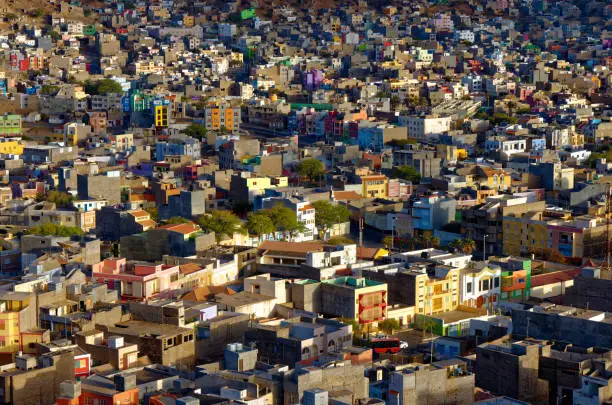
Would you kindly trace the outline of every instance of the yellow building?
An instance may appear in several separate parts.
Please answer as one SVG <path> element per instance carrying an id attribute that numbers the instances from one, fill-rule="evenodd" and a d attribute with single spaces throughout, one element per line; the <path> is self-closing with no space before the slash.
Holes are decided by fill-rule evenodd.
<path id="1" fill-rule="evenodd" d="M 362 186 L 362 196 L 366 198 L 387 198 L 388 180 L 386 176 L 382 175 L 367 175 L 365 176 L 361 176 Z"/>
<path id="2" fill-rule="evenodd" d="M 481 167 L 479 165 L 479 171 L 481 175 L 478 179 L 481 187 L 485 186 L 493 190 L 508 190 L 511 186 L 511 176 L 507 173 L 502 170 L 497 170 L 489 168 Z"/>
<path id="3" fill-rule="evenodd" d="M 459 304 L 459 282 L 460 269 L 445 265 L 438 265 L 432 273 L 425 270 L 412 270 L 407 274 L 411 276 L 411 281 L 414 286 L 407 286 L 407 291 L 414 291 L 415 297 L 415 313 L 427 315 L 455 310 Z"/>
<path id="4" fill-rule="evenodd" d="M 547 226 L 547 222 L 543 217 L 544 212 L 527 212 L 521 215 L 503 217 L 503 254 L 517 256 L 528 253 L 533 250 L 538 251 L 547 248 L 548 237 Z"/>
<path id="5" fill-rule="evenodd" d="M 36 305 L 31 305 L 30 300 L 33 296 L 29 293 L 21 292 L 6 292 L 0 295 L 0 363 L 6 364 L 14 361 L 15 355 L 20 351 L 27 353 L 34 353 L 36 345 L 31 343 L 47 341 L 49 334 L 37 328 L 37 320 Z"/>
<path id="6" fill-rule="evenodd" d="M 195 17 L 192 15 L 184 15 L 183 20 L 183 25 L 188 28 L 193 27 L 195 23 Z"/>
<path id="7" fill-rule="evenodd" d="M 134 144 L 133 139 L 133 134 L 131 133 L 126 133 L 122 134 L 118 134 L 113 136 L 114 138 L 114 142 L 116 149 L 120 151 L 124 151 L 130 149 L 131 149 Z"/>
<path id="8" fill-rule="evenodd" d="M 0 154 L 5 154 L 20 155 L 23 153 L 24 145 L 20 140 L 8 138 L 0 139 Z"/>
<path id="9" fill-rule="evenodd" d="M 284 176 L 275 177 L 257 176 L 251 173 L 247 174 L 243 173 L 232 176 L 230 186 L 230 198 L 236 202 L 253 202 L 256 196 L 264 194 L 266 189 L 273 188 L 288 187 L 288 177 Z"/>
<path id="10" fill-rule="evenodd" d="M 472 165 L 458 170 L 457 174 L 465 177 L 467 186 L 472 187 L 472 186 L 482 188 L 486 187 L 491 190 L 503 191 L 508 190 L 511 186 L 511 175 L 505 171 L 477 165 Z"/>
<path id="11" fill-rule="evenodd" d="M 155 106 L 155 126 L 158 127 L 167 127 L 168 125 L 168 107 L 163 105 L 157 105 L 159 106 Z"/>
<path id="12" fill-rule="evenodd" d="M 243 63 L 244 59 L 244 54 L 240 52 L 231 52 L 230 57 L 230 61 L 233 62 L 238 62 Z"/>

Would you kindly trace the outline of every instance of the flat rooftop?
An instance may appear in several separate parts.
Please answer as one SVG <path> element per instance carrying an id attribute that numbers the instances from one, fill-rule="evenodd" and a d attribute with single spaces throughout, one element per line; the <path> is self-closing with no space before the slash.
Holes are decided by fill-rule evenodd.
<path id="1" fill-rule="evenodd" d="M 271 300 L 275 299 L 274 297 L 243 291 L 232 295 L 226 294 L 217 294 L 216 299 L 217 303 L 225 305 L 229 307 L 237 307 L 254 304 Z"/>
<path id="2" fill-rule="evenodd" d="M 483 315 L 478 313 L 459 310 L 455 310 L 453 311 L 445 312 L 431 315 L 427 315 L 431 318 L 441 319 L 445 324 L 448 324 L 457 322 L 468 319 L 479 317 Z"/>
<path id="3" fill-rule="evenodd" d="M 108 327 L 109 334 L 115 335 L 120 335 L 144 337 L 148 336 L 155 337 L 171 337 L 180 334 L 193 331 L 191 329 L 178 327 L 173 325 L 133 320 L 117 323 L 112 326 Z"/>

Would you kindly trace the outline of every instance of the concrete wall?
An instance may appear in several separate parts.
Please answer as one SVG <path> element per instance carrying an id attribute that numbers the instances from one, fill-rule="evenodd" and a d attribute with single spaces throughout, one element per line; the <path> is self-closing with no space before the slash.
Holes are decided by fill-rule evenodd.
<path id="1" fill-rule="evenodd" d="M 547 339 L 553 341 L 571 343 L 577 346 L 584 347 L 612 347 L 612 324 L 603 322 L 592 321 L 571 316 L 561 316 L 553 314 L 541 313 L 536 313 L 523 310 L 512 310 L 512 316 L 513 336 L 523 337 L 527 336 L 527 328 L 529 328 L 528 335 L 530 338 L 541 339 Z"/>
<path id="2" fill-rule="evenodd" d="M 74 357 L 72 351 L 68 351 L 52 356 L 54 359 L 54 365 L 41 369 L 37 368 L 19 373 L 3 373 L 0 376 L 0 386 L 4 394 L 0 394 L 0 403 L 9 404 L 32 404 L 51 405 L 55 403 L 55 399 L 59 396 L 60 387 L 60 383 L 66 380 L 74 380 Z"/>
<path id="3" fill-rule="evenodd" d="M 345 361 L 344 366 L 327 368 L 327 369 L 314 368 L 308 369 L 308 373 L 299 374 L 294 371 L 285 382 L 284 401 L 285 405 L 295 404 L 302 400 L 304 391 L 314 388 L 320 388 L 329 391 L 335 391 L 346 390 L 353 393 L 353 404 L 356 400 L 368 397 L 369 393 L 368 380 L 364 375 L 364 365 L 351 365 L 350 361 Z"/>
<path id="4" fill-rule="evenodd" d="M 296 309 L 318 313 L 321 311 L 321 283 L 317 282 L 302 284 L 294 283 L 291 285 L 293 302 Z"/>

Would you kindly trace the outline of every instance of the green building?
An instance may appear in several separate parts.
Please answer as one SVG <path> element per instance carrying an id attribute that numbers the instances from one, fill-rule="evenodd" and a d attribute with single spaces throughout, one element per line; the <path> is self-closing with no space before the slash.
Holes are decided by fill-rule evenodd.
<path id="1" fill-rule="evenodd" d="M 97 30 L 95 26 L 96 25 L 87 25 L 83 27 L 83 35 L 88 36 L 93 36 L 96 34 Z"/>
<path id="2" fill-rule="evenodd" d="M 251 7 L 240 12 L 240 16 L 241 20 L 245 20 L 254 18 L 255 16 L 255 9 Z"/>
<path id="3" fill-rule="evenodd" d="M 531 278 L 532 272 L 531 265 L 532 263 L 530 259 L 510 256 L 505 258 L 491 258 L 490 262 L 498 265 L 502 268 L 501 279 L 501 300 L 523 301 L 528 299 L 530 295 L 531 285 Z"/>
<path id="4" fill-rule="evenodd" d="M 14 114 L 7 114 L 0 116 L 0 136 L 20 136 L 22 128 L 22 119 L 20 115 Z"/>

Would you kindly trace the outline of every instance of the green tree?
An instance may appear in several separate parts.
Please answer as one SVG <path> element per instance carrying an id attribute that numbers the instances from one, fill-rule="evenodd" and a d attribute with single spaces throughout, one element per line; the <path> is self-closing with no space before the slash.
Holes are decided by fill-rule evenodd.
<path id="1" fill-rule="evenodd" d="M 58 208 L 63 208 L 72 206 L 72 202 L 74 201 L 74 197 L 71 194 L 53 190 L 48 192 L 45 194 L 39 194 L 35 197 L 37 201 L 46 201 L 50 202 L 55 203 Z"/>
<path id="2" fill-rule="evenodd" d="M 65 226 L 51 223 L 40 225 L 29 228 L 26 232 L 27 234 L 38 235 L 51 236 L 49 235 L 69 237 L 75 235 L 82 235 L 83 231 L 78 227 Z"/>
<path id="3" fill-rule="evenodd" d="M 404 179 L 410 181 L 415 184 L 418 184 L 420 181 L 420 173 L 413 167 L 409 165 L 402 165 L 393 167 L 392 176 L 395 178 L 399 178 Z"/>
<path id="4" fill-rule="evenodd" d="M 110 93 L 123 93 L 123 89 L 119 83 L 111 79 L 103 79 L 97 82 L 97 94 L 104 95 Z"/>
<path id="5" fill-rule="evenodd" d="M 55 32 L 54 30 L 49 32 L 49 36 L 51 37 L 52 41 L 56 42 L 60 38 L 60 34 L 56 31 Z"/>
<path id="6" fill-rule="evenodd" d="M 305 228 L 303 224 L 297 220 L 297 216 L 295 211 L 281 204 L 278 204 L 269 209 L 262 210 L 261 213 L 269 217 L 275 229 L 280 231 L 287 232 L 293 237 L 299 232 L 303 231 Z"/>
<path id="7" fill-rule="evenodd" d="M 11 22 L 17 19 L 19 17 L 14 13 L 8 13 L 4 16 L 7 21 Z"/>
<path id="8" fill-rule="evenodd" d="M 36 18 L 38 18 L 44 15 L 44 10 L 40 8 L 38 8 L 32 11 L 32 16 Z"/>
<path id="9" fill-rule="evenodd" d="M 156 207 L 150 207 L 143 210 L 150 214 L 151 220 L 158 222 L 159 220 L 159 215 L 158 208 Z"/>
<path id="10" fill-rule="evenodd" d="M 409 139 L 393 139 L 385 144 L 388 146 L 400 148 L 401 148 L 409 144 L 418 144 L 417 140 L 412 138 L 407 138 Z"/>
<path id="11" fill-rule="evenodd" d="M 224 234 L 233 237 L 234 233 L 244 234 L 245 232 L 239 217 L 238 217 L 230 211 L 224 210 L 213 210 L 208 214 L 201 216 L 198 220 L 200 227 L 207 232 L 214 232 L 217 242 L 221 241 Z"/>
<path id="12" fill-rule="evenodd" d="M 85 81 L 84 89 L 87 94 L 94 95 L 105 95 L 111 93 L 123 93 L 123 89 L 119 83 L 111 79 L 102 79 L 96 82 L 89 80 Z"/>
<path id="13" fill-rule="evenodd" d="M 182 224 L 191 222 L 191 221 L 183 217 L 178 216 L 174 216 L 163 221 L 165 223 L 163 224 L 169 225 Z"/>
<path id="14" fill-rule="evenodd" d="M 399 323 L 397 319 L 389 318 L 378 323 L 378 328 L 383 331 L 387 334 L 392 334 L 394 330 L 399 330 L 400 328 Z"/>
<path id="15" fill-rule="evenodd" d="M 53 96 L 57 94 L 59 90 L 59 88 L 58 86 L 45 84 L 41 87 L 40 92 L 43 95 Z"/>
<path id="16" fill-rule="evenodd" d="M 335 205 L 327 201 L 314 201 L 312 204 L 315 209 L 315 224 L 320 232 L 320 236 L 323 240 L 327 234 L 328 230 L 337 224 L 343 223 L 348 221 L 350 217 L 350 211 L 343 205 Z"/>
<path id="17" fill-rule="evenodd" d="M 303 160 L 297 165 L 296 170 L 299 175 L 307 178 L 311 181 L 313 181 L 320 178 L 320 177 L 324 172 L 324 167 L 321 161 L 314 158 L 308 158 Z"/>
<path id="18" fill-rule="evenodd" d="M 247 218 L 246 227 L 249 233 L 258 237 L 269 234 L 274 232 L 275 228 L 273 223 L 271 219 L 266 214 L 262 212 L 248 214 Z"/>
<path id="19" fill-rule="evenodd" d="M 326 243 L 329 245 L 338 245 L 355 244 L 355 241 L 347 237 L 343 236 L 334 236 L 336 237 L 331 237 Z"/>
<path id="20" fill-rule="evenodd" d="M 187 135 L 200 140 L 206 140 L 208 130 L 202 125 L 194 123 L 191 123 L 183 132 Z"/>

